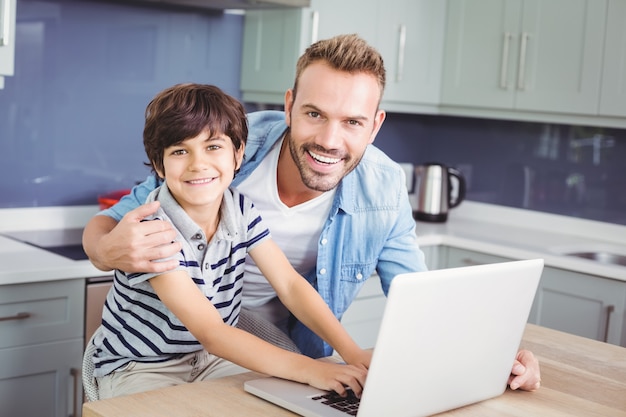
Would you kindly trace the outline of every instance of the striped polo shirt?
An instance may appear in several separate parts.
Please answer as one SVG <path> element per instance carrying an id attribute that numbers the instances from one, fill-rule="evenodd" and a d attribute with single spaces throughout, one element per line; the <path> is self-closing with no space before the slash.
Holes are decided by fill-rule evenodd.
<path id="1" fill-rule="evenodd" d="M 234 189 L 228 189 L 224 194 L 220 210 L 220 221 L 212 240 L 208 242 L 203 231 L 177 203 L 165 184 L 150 193 L 146 201 L 158 200 L 162 204 L 157 213 L 145 220 L 161 219 L 170 221 L 178 232 L 177 240 L 182 241 L 182 249 L 176 256 L 180 262 L 176 270 L 186 270 L 198 287 L 217 309 L 225 323 L 233 326 L 237 324 L 240 308 L 246 254 L 256 245 L 269 237 L 270 233 L 251 201 Z M 158 362 L 203 349 L 201 345 L 179 320 L 159 299 L 149 282 L 157 273 L 132 273 L 116 270 L 113 287 L 109 291 L 103 311 L 102 330 L 94 342 L 97 348 L 94 358 L 96 376 L 103 376 L 132 361 L 145 362 Z"/>

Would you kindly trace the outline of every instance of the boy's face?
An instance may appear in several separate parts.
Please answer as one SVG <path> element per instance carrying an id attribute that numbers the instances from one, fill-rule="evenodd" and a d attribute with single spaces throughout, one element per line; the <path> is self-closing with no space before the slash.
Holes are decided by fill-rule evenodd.
<path id="1" fill-rule="evenodd" d="M 219 133 L 212 134 L 207 128 L 197 136 L 187 139 L 180 143 L 169 147 L 164 150 L 163 161 L 164 172 L 157 172 L 161 177 L 165 179 L 170 191 L 182 208 L 186 211 L 205 208 L 209 205 L 219 207 L 224 192 L 230 185 L 234 177 L 234 173 L 240 166 L 243 156 L 243 147 L 236 151 L 231 140 L 227 135 Z"/>
<path id="2" fill-rule="evenodd" d="M 298 81 L 298 89 L 294 98 L 292 89 L 288 91 L 285 98 L 286 121 L 290 128 L 289 134 L 286 138 L 292 158 L 300 174 L 302 181 L 309 189 L 319 191 L 328 191 L 336 187 L 343 177 L 353 170 L 362 158 L 368 144 L 372 143 L 385 118 L 385 112 L 377 109 L 381 90 L 375 77 L 364 73 L 349 73 L 336 70 L 322 62 L 315 62 L 307 67 L 302 73 Z"/>

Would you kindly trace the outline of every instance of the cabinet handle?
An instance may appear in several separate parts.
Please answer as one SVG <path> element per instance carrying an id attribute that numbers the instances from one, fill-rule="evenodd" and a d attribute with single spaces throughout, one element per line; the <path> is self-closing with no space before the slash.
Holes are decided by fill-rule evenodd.
<path id="1" fill-rule="evenodd" d="M 314 11 L 312 12 L 311 21 L 311 44 L 317 42 L 319 34 L 319 13 L 318 11 Z"/>
<path id="2" fill-rule="evenodd" d="M 519 90 L 525 90 L 525 71 L 526 63 L 525 65 L 527 46 L 529 37 L 528 33 L 524 32 L 521 37 L 520 54 L 519 58 L 518 87 Z"/>
<path id="3" fill-rule="evenodd" d="M 0 46 L 8 46 L 10 41 L 10 37 L 11 29 L 10 31 L 11 23 L 11 12 L 10 8 L 11 2 L 10 0 L 0 0 L 3 4 L 2 17 L 2 30 L 0 40 Z"/>
<path id="4" fill-rule="evenodd" d="M 73 380 L 73 400 L 72 413 L 70 417 L 78 417 L 77 403 L 79 398 L 78 387 L 79 386 L 78 381 L 81 376 L 81 370 L 74 368 L 70 368 L 70 374 Z"/>
<path id="5" fill-rule="evenodd" d="M 401 82 L 403 78 L 404 66 L 405 56 L 406 34 L 406 25 L 401 24 L 399 28 L 398 56 L 397 62 L 396 81 Z"/>
<path id="6" fill-rule="evenodd" d="M 615 305 L 610 305 L 606 307 L 607 313 L 607 315 L 605 324 L 604 341 L 608 343 L 609 332 L 610 322 L 610 318 L 615 309 Z"/>
<path id="7" fill-rule="evenodd" d="M 511 33 L 505 32 L 503 36 L 502 60 L 501 61 L 500 86 L 503 89 L 508 89 L 508 71 L 509 51 L 510 41 L 512 37 Z"/>
<path id="8" fill-rule="evenodd" d="M 463 265 L 472 266 L 479 265 L 483 265 L 483 263 L 477 261 L 470 258 L 464 258 L 460 261 Z"/>
<path id="9" fill-rule="evenodd" d="M 31 313 L 25 312 L 21 312 L 11 316 L 0 317 L 0 321 L 20 320 L 26 319 L 32 316 Z"/>

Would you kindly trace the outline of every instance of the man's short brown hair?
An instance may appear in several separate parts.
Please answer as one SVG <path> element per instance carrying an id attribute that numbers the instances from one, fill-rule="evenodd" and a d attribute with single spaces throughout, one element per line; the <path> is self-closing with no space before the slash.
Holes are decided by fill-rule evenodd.
<path id="1" fill-rule="evenodd" d="M 316 62 L 321 61 L 325 62 L 333 69 L 350 73 L 364 73 L 369 74 L 376 78 L 378 82 L 380 90 L 380 97 L 382 97 L 386 81 L 386 74 L 383 59 L 379 52 L 356 34 L 345 34 L 336 36 L 332 38 L 321 40 L 309 46 L 298 60 L 296 67 L 296 75 L 293 90 L 294 99 L 297 91 L 298 82 L 303 71 L 310 65 Z"/>

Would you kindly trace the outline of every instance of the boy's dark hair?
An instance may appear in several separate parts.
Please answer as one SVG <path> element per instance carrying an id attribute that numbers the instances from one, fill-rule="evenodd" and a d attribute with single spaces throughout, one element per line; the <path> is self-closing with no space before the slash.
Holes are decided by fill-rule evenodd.
<path id="1" fill-rule="evenodd" d="M 166 148 L 198 135 L 205 129 L 209 129 L 213 133 L 222 133 L 230 137 L 236 150 L 245 145 L 248 134 L 248 128 L 245 110 L 240 102 L 213 85 L 187 83 L 175 85 L 160 92 L 148 105 L 145 112 L 145 125 L 143 134 L 145 150 L 150 162 L 146 164 L 156 173 L 157 169 L 163 173 L 163 156 Z"/>

